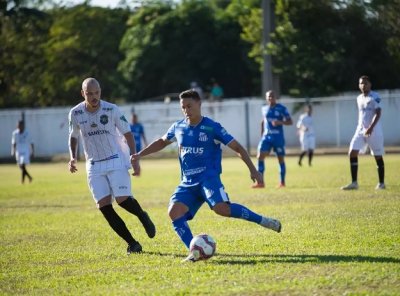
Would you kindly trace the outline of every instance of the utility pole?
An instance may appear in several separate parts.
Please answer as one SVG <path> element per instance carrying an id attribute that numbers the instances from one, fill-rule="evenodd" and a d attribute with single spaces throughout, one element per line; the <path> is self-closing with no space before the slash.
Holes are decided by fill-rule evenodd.
<path id="1" fill-rule="evenodd" d="M 271 89 L 275 90 L 275 94 L 279 97 L 280 93 L 279 78 L 273 74 L 272 69 L 272 56 L 263 53 L 264 62 L 263 63 L 262 86 L 262 96 L 264 96 L 266 92 Z M 263 22 L 263 36 L 262 40 L 263 44 L 262 43 L 263 49 L 266 44 L 270 42 L 270 34 L 274 31 L 275 27 L 275 16 L 274 18 L 275 6 L 272 0 L 262 0 Z"/>

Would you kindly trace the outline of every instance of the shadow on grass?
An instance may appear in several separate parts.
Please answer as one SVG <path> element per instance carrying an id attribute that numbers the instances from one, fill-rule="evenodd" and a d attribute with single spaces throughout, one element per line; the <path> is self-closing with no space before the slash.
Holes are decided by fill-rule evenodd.
<path id="1" fill-rule="evenodd" d="M 391 257 L 383 257 L 363 256 L 357 255 L 353 256 L 349 255 L 320 255 L 316 254 L 304 255 L 306 254 L 299 255 L 275 254 L 277 255 L 257 254 L 232 254 L 218 253 L 212 261 L 218 264 L 238 264 L 242 265 L 244 264 L 273 263 L 339 263 L 343 262 L 364 263 L 393 263 L 400 264 L 400 259 Z"/>

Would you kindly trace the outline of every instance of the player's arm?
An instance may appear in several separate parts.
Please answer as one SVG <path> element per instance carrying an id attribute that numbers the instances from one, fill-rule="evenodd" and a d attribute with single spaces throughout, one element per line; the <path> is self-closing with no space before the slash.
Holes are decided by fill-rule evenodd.
<path id="1" fill-rule="evenodd" d="M 138 176 L 140 175 L 140 167 L 139 162 L 134 160 L 133 157 L 137 152 L 136 149 L 136 145 L 135 140 L 131 132 L 129 131 L 123 134 L 123 135 L 126 140 L 128 146 L 130 150 L 130 161 L 132 165 L 133 170 L 133 174 L 131 175 Z"/>
<path id="2" fill-rule="evenodd" d="M 290 118 L 292 117 L 285 117 L 281 120 L 275 120 L 271 123 L 275 126 L 282 125 L 292 125 L 293 123 L 292 119 Z"/>
<path id="3" fill-rule="evenodd" d="M 34 157 L 34 145 L 35 144 L 31 143 L 31 157 Z"/>
<path id="4" fill-rule="evenodd" d="M 75 124 L 72 115 L 72 111 L 70 111 L 68 119 L 69 121 L 69 138 L 68 142 L 69 146 L 70 161 L 68 163 L 69 171 L 74 174 L 77 170 L 76 165 L 77 155 L 77 151 L 79 132 L 79 126 Z"/>
<path id="5" fill-rule="evenodd" d="M 263 183 L 263 179 L 261 173 L 257 171 L 257 170 L 250 158 L 249 154 L 247 152 L 244 148 L 238 141 L 234 140 L 233 140 L 227 144 L 227 146 L 237 153 L 237 154 L 247 166 L 249 170 L 251 175 L 251 179 L 259 184 Z"/>
<path id="6" fill-rule="evenodd" d="M 76 156 L 77 151 L 78 139 L 70 135 L 69 138 L 69 148 L 70 160 L 68 164 L 69 170 L 71 173 L 75 173 L 77 171 L 76 164 L 77 154 Z"/>
<path id="7" fill-rule="evenodd" d="M 265 120 L 267 119 L 263 119 L 262 121 L 261 119 L 261 136 L 263 136 L 264 132 L 264 120 Z"/>
<path id="8" fill-rule="evenodd" d="M 376 110 L 375 108 L 375 114 L 370 125 L 365 132 L 366 137 L 367 136 L 370 136 L 372 133 L 373 129 L 379 120 L 381 116 L 381 108 L 377 108 Z"/>
<path id="9" fill-rule="evenodd" d="M 12 146 L 11 150 L 11 154 L 14 158 L 15 157 L 16 149 L 16 143 L 13 143 Z"/>
<path id="10" fill-rule="evenodd" d="M 138 160 L 142 157 L 152 154 L 159 151 L 163 149 L 167 146 L 173 142 L 169 140 L 168 140 L 164 137 L 162 137 L 158 139 L 149 144 L 149 145 L 133 156 L 134 158 Z"/>

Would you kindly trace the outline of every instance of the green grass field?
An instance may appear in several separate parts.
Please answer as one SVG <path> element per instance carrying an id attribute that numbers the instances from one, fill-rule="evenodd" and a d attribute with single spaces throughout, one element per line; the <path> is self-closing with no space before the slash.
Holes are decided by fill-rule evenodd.
<path id="1" fill-rule="evenodd" d="M 137 219 L 119 207 L 114 206 L 134 235 L 142 244 L 145 253 L 126 256 L 126 244 L 111 230 L 93 202 L 86 183 L 86 175 L 83 162 L 78 164 L 78 174 L 70 174 L 65 163 L 33 164 L 28 167 L 34 178 L 33 184 L 20 185 L 20 172 L 16 165 L 0 165 L 0 244 L 1 258 L 0 295 L 274 295 L 400 295 L 400 155 L 385 155 L 387 191 L 374 191 L 377 181 L 376 164 L 371 156 L 362 156 L 359 160 L 359 190 L 351 192 L 340 191 L 339 187 L 349 182 L 350 176 L 347 156 L 316 156 L 313 167 L 297 167 L 296 158 L 287 157 L 287 189 L 275 189 L 278 182 L 278 166 L 275 158 L 267 158 L 266 189 L 252 190 L 247 167 L 237 158 L 224 158 L 223 182 L 232 201 L 244 204 L 254 211 L 280 219 L 283 225 L 282 233 L 278 234 L 247 221 L 218 217 L 204 205 L 190 225 L 194 234 L 206 232 L 217 240 L 217 255 L 210 260 L 194 263 L 181 263 L 187 252 L 173 230 L 167 214 L 168 200 L 180 178 L 177 159 L 155 160 L 142 160 L 142 177 L 133 179 L 134 194 L 151 216 L 157 227 L 157 236 L 149 240 Z"/>

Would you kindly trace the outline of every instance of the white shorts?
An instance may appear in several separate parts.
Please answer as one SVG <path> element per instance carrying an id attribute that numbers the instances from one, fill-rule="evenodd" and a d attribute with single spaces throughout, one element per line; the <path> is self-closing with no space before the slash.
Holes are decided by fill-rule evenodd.
<path id="1" fill-rule="evenodd" d="M 106 196 L 111 195 L 114 199 L 117 197 L 128 196 L 132 196 L 131 189 L 131 180 L 128 169 L 121 169 L 119 170 L 114 170 L 108 171 L 101 173 L 89 173 L 87 177 L 88 181 L 89 188 L 95 201 L 97 203 Z"/>
<path id="2" fill-rule="evenodd" d="M 366 147 L 367 144 L 371 151 L 371 155 L 378 156 L 380 156 L 384 154 L 384 143 L 383 134 L 381 130 L 374 130 L 370 136 L 366 137 L 363 130 L 357 130 L 354 135 L 350 143 L 349 154 L 352 150 L 363 151 Z"/>
<path id="3" fill-rule="evenodd" d="M 15 155 L 16 155 L 16 160 L 18 165 L 26 164 L 30 164 L 30 153 L 29 151 L 25 151 L 19 152 L 17 151 Z"/>
<path id="4" fill-rule="evenodd" d="M 315 137 L 314 135 L 310 135 L 304 134 L 306 135 L 301 135 L 300 138 L 301 149 L 302 151 L 315 150 Z"/>

